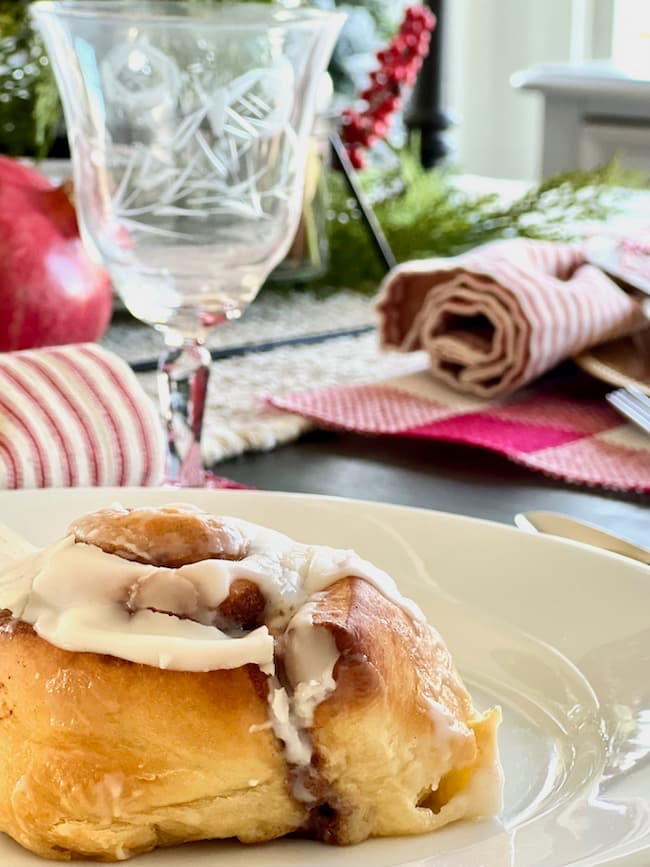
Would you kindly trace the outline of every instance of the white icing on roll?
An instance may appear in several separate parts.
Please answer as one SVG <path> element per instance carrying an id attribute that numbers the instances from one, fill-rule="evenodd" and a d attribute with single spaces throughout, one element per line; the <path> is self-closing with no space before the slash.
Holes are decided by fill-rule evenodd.
<path id="1" fill-rule="evenodd" d="M 273 731 L 277 738 L 283 741 L 285 754 L 287 761 L 294 765 L 305 766 L 309 764 L 312 754 L 312 743 L 306 734 L 296 723 L 292 709 L 292 704 L 286 689 L 280 686 L 272 686 L 269 692 L 269 706 Z"/>
<path id="2" fill-rule="evenodd" d="M 32 625 L 39 636 L 65 650 L 108 654 L 131 661 L 174 670 L 199 671 L 235 668 L 248 663 L 258 664 L 267 673 L 273 672 L 273 631 L 281 630 L 308 599 L 347 575 L 364 579 L 416 619 L 425 619 L 415 604 L 401 596 L 393 580 L 385 573 L 352 552 L 298 543 L 279 533 L 232 517 L 223 521 L 240 529 L 248 543 L 247 555 L 240 560 L 210 559 L 173 569 L 132 562 L 69 537 L 0 570 L 0 607 L 11 611 L 15 617 Z M 244 578 L 258 585 L 266 600 L 265 625 L 240 636 L 229 636 L 210 622 L 218 605 L 226 599 L 232 582 Z M 301 692 L 301 717 L 307 719 L 318 701 L 306 689 Z M 328 667 L 330 647 L 320 671 Z"/>
<path id="3" fill-rule="evenodd" d="M 311 738 L 307 730 L 313 726 L 315 709 L 335 690 L 334 670 L 339 654 L 334 638 L 328 630 L 313 623 L 313 611 L 317 600 L 312 600 L 302 606 L 289 623 L 281 640 L 281 652 L 288 691 L 274 678 L 268 696 L 272 727 L 276 736 L 284 742 L 287 760 L 293 764 L 304 767 L 309 765 L 313 751 Z M 304 785 L 304 781 L 297 777 L 292 784 L 293 795 L 299 800 L 309 802 L 315 799 Z"/>
<path id="4" fill-rule="evenodd" d="M 288 625 L 283 641 L 283 661 L 287 679 L 293 690 L 292 705 L 295 718 L 298 725 L 304 728 L 312 727 L 315 709 L 335 689 L 334 670 L 339 654 L 334 638 L 330 631 L 323 627 L 315 626 L 313 622 L 313 611 L 316 605 L 316 599 L 304 604 L 294 616 Z"/>

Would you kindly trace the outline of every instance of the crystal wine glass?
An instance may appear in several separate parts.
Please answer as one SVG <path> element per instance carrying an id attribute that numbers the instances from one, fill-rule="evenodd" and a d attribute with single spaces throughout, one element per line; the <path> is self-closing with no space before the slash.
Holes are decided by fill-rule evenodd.
<path id="1" fill-rule="evenodd" d="M 308 142 L 317 89 L 344 18 L 340 13 L 248 3 L 230 4 L 157 0 L 40 0 L 29 7 L 47 47 L 62 98 L 73 165 L 76 203 L 82 237 L 89 251 L 104 264 L 130 313 L 161 331 L 167 346 L 159 365 L 160 398 L 168 433 L 168 479 L 182 485 L 202 484 L 200 439 L 210 364 L 205 342 L 207 330 L 226 320 L 237 319 L 255 297 L 264 279 L 287 252 L 299 220 Z"/>

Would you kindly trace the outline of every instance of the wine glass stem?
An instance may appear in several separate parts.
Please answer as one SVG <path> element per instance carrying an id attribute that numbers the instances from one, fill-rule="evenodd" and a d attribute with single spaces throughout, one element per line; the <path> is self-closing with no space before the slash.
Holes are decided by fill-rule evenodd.
<path id="1" fill-rule="evenodd" d="M 204 472 L 201 454 L 201 435 L 211 360 L 209 352 L 199 339 L 185 340 L 181 345 L 170 345 L 160 358 L 158 376 L 160 401 L 167 432 L 167 481 L 182 486 L 203 486 Z"/>

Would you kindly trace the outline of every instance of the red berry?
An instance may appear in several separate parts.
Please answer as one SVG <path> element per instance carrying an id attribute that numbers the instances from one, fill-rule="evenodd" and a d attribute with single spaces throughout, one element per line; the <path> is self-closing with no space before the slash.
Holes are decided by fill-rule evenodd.
<path id="1" fill-rule="evenodd" d="M 372 97 L 382 92 L 383 86 L 379 84 L 373 79 L 366 89 L 362 91 L 360 95 L 362 99 L 367 99 Z"/>
<path id="2" fill-rule="evenodd" d="M 363 143 L 366 135 L 367 120 L 358 112 L 351 109 L 346 109 L 341 113 L 342 127 L 342 137 L 347 143 L 352 144 Z"/>
<path id="3" fill-rule="evenodd" d="M 405 80 L 408 72 L 407 66 L 404 64 L 400 64 L 395 67 L 394 71 L 394 75 L 395 79 L 401 83 Z"/>
<path id="4" fill-rule="evenodd" d="M 372 83 L 382 86 L 386 84 L 388 80 L 385 72 L 381 70 L 377 70 L 370 73 L 370 78 Z"/>
<path id="5" fill-rule="evenodd" d="M 399 102 L 395 97 L 389 97 L 377 106 L 373 108 L 372 116 L 378 119 L 383 119 L 395 112 L 398 106 Z"/>
<path id="6" fill-rule="evenodd" d="M 395 42 L 391 43 L 391 44 L 387 53 L 388 54 L 386 62 L 389 67 L 400 61 L 401 57 L 401 50 L 396 46 Z"/>
<path id="7" fill-rule="evenodd" d="M 348 148 L 348 154 L 350 161 L 352 165 L 356 170 L 360 170 L 364 168 L 365 163 L 361 149 L 356 147 Z"/>
<path id="8" fill-rule="evenodd" d="M 383 109 L 383 106 L 380 106 L 379 108 L 373 111 L 372 117 L 377 121 L 383 121 L 391 115 L 391 112 Z"/>
<path id="9" fill-rule="evenodd" d="M 427 7 L 423 7 L 424 14 L 422 19 L 428 29 L 431 30 L 436 26 L 437 21 L 436 17 Z"/>
<path id="10" fill-rule="evenodd" d="M 358 124 L 351 126 L 343 126 L 342 131 L 342 136 L 348 145 L 366 147 L 370 146 L 376 138 L 374 127 L 375 121 L 373 115 L 362 115 L 359 120 Z"/>
<path id="11" fill-rule="evenodd" d="M 361 145 L 365 143 L 367 134 L 362 127 L 345 127 L 343 131 L 345 141 L 353 145 Z"/>
<path id="12" fill-rule="evenodd" d="M 376 53 L 379 66 L 370 73 L 368 86 L 359 94 L 368 105 L 361 113 L 350 108 L 341 113 L 342 135 L 355 168 L 363 168 L 363 149 L 369 147 L 378 138 L 386 137 L 390 116 L 401 106 L 400 91 L 404 85 L 411 87 L 415 84 L 424 57 L 428 53 L 431 38 L 430 34 L 436 23 L 436 18 L 427 6 L 415 4 L 405 9 L 403 22 L 390 44 Z"/>

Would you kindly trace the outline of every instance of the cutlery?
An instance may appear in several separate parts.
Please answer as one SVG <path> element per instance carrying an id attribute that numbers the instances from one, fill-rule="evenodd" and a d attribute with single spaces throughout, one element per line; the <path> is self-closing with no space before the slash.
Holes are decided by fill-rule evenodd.
<path id="1" fill-rule="evenodd" d="M 627 387 L 618 389 L 606 395 L 607 401 L 613 406 L 623 415 L 635 424 L 646 433 L 650 433 L 650 398 L 638 390 L 632 387 Z"/>
<path id="2" fill-rule="evenodd" d="M 650 550 L 634 544 L 622 538 L 618 537 L 588 523 L 564 515 L 543 511 L 531 511 L 524 513 L 518 513 L 514 518 L 515 525 L 522 529 L 557 536 L 586 544 L 625 556 L 638 561 L 646 565 L 650 565 Z"/>

